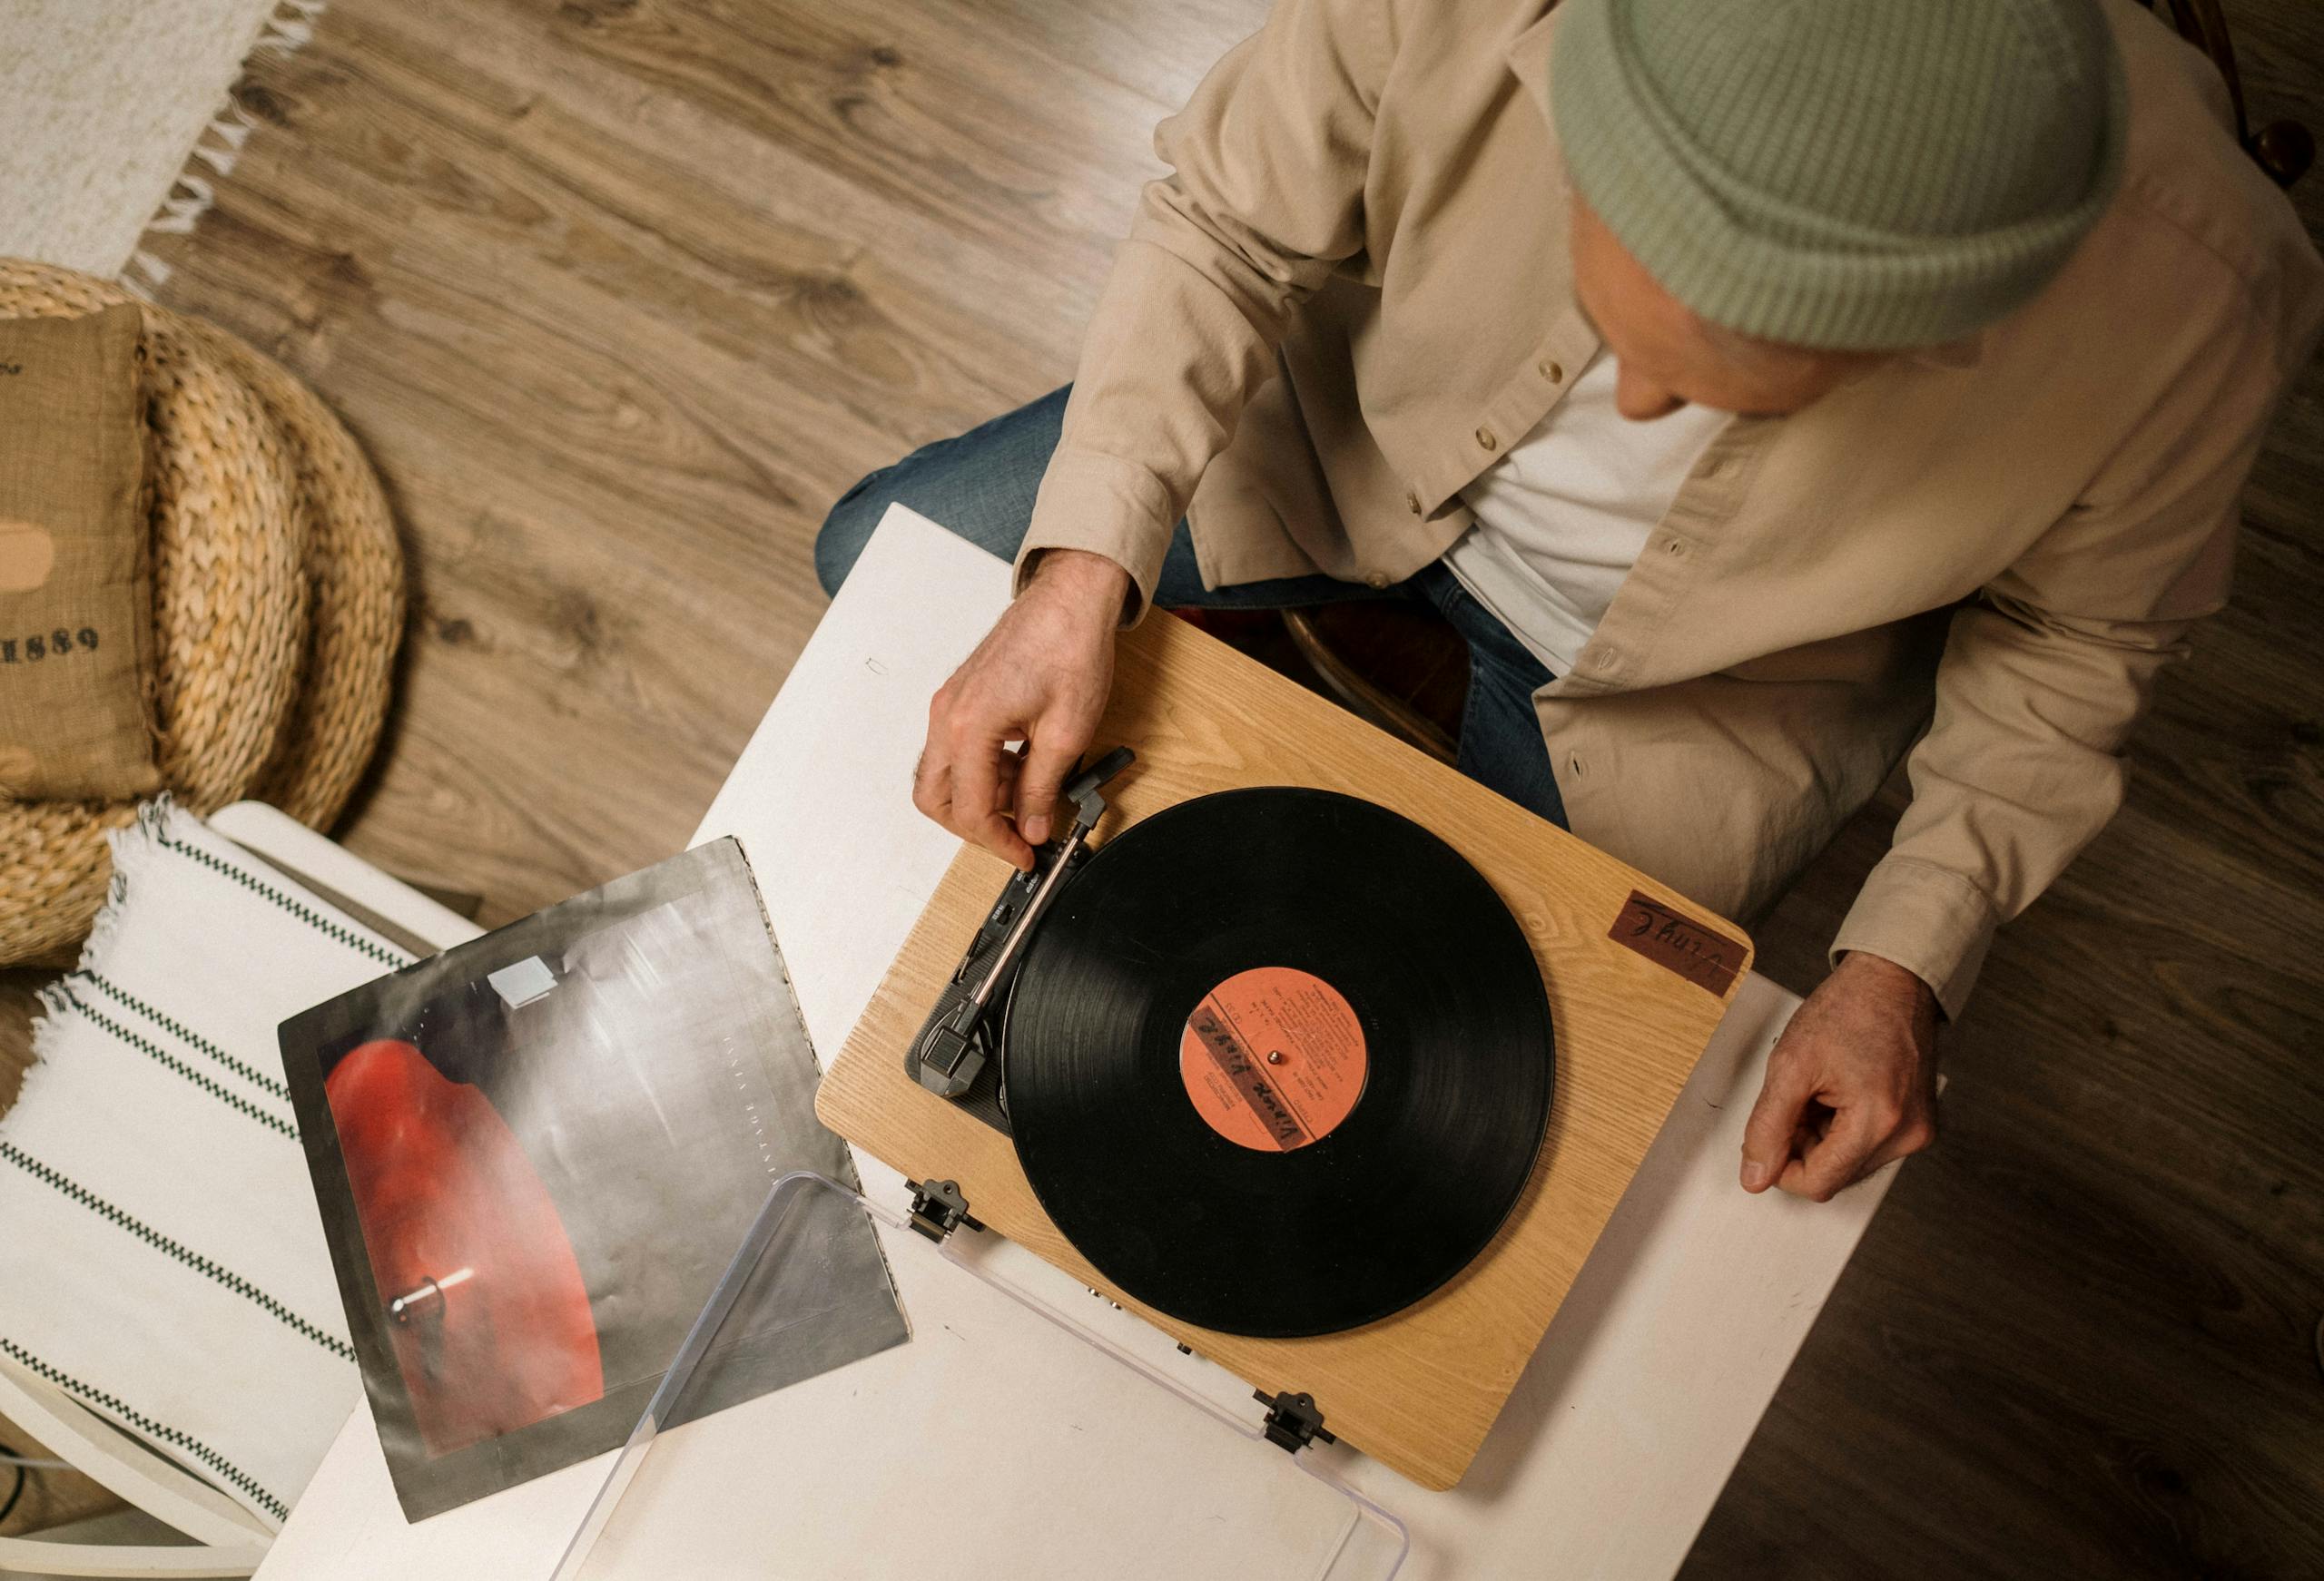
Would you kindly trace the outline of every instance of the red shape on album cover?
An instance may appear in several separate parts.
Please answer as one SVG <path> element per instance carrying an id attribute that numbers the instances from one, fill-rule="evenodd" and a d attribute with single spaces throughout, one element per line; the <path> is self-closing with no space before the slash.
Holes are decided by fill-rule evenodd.
<path id="1" fill-rule="evenodd" d="M 448 1080 L 409 1042 L 385 1038 L 362 1045 L 344 1056 L 324 1082 L 374 1277 L 419 1433 L 430 1455 L 442 1455 L 600 1399 L 604 1390 L 601 1357 L 587 1291 L 555 1203 L 509 1128 L 478 1088 Z"/>

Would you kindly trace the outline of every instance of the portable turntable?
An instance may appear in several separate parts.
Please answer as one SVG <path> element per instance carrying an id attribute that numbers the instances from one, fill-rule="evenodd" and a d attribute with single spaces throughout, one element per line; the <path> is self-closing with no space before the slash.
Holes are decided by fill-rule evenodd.
<path id="1" fill-rule="evenodd" d="M 985 1228 L 1019 1242 L 1254 1386 L 1284 1448 L 1336 1437 L 1432 1489 L 1452 1487 L 1468 1466 L 1716 1026 L 1752 955 L 1741 930 L 1179 622 L 1157 618 L 1121 637 L 1113 701 L 1097 739 L 1136 745 L 1095 764 L 1072 785 L 1077 819 L 1026 875 L 980 849 L 961 851 L 821 1086 L 816 1107 L 827 1124 L 917 1181 L 913 1222 L 932 1239 Z"/>

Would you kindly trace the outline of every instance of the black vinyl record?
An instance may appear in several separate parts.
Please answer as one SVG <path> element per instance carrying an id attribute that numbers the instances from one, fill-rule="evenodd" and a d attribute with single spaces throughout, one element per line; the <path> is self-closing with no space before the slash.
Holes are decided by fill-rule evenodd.
<path id="1" fill-rule="evenodd" d="M 1515 1204 L 1539 1154 L 1552 1097 L 1553 1041 L 1544 987 L 1526 935 L 1483 877 L 1429 830 L 1370 801 L 1316 790 L 1265 787 L 1203 796 L 1153 815 L 1109 840 L 1064 889 L 1032 938 L 1007 1015 L 1004 1080 L 1019 1157 L 1043 1209 L 1075 1246 L 1121 1291 L 1179 1320 L 1227 1333 L 1288 1338 L 1337 1331 L 1388 1316 L 1437 1289 L 1481 1252 Z"/>

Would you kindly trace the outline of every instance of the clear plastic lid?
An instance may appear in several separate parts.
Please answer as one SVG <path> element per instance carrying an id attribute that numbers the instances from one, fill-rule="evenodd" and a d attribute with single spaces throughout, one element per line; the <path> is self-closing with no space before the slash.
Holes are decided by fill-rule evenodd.
<path id="1" fill-rule="evenodd" d="M 914 1231 L 903 1208 L 869 1200 L 825 1175 L 799 1171 L 779 1179 L 555 1572 L 554 1581 L 598 1581 L 675 1576 L 757 1578 L 1107 1576 L 1113 1581 L 1170 1581 L 1235 1575 L 1389 1581 L 1408 1547 L 1403 1523 L 1333 1476 L 1324 1445 L 1289 1453 L 1264 1437 L 1258 1404 L 1241 1417 L 1127 1350 L 1080 1316 L 1091 1297 L 1062 1273 L 995 1236 L 963 1225 L 940 1242 Z M 718 1381 L 822 1304 L 816 1221 L 847 1204 L 872 1219 L 914 1329 L 912 1341 L 707 1416 L 697 1406 L 734 1393 Z"/>

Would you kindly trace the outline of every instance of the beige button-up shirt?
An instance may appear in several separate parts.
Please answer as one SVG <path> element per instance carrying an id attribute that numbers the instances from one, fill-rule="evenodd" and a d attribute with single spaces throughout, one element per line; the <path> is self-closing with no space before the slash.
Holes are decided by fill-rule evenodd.
<path id="1" fill-rule="evenodd" d="M 2324 270 L 2289 205 L 2230 138 L 2224 90 L 2207 62 L 2129 0 L 2105 0 L 2125 57 L 2132 124 L 2122 191 L 2079 251 L 2037 300 L 1970 343 L 1896 359 L 1786 418 L 1733 418 L 1701 457 L 1574 666 L 1534 697 L 1573 830 L 1720 912 L 1755 918 L 1911 749 L 1912 805 L 1834 941 L 1912 968 L 1957 1013 L 1997 926 L 2034 900 L 2120 806 L 2126 738 L 2191 623 L 2224 603 L 2241 486 L 2275 402 L 2324 322 Z M 1472 522 L 1457 493 L 1556 403 L 1599 344 L 1571 294 L 1566 182 L 1544 93 L 1554 19 L 1538 0 L 1282 0 L 1264 29 L 1227 55 L 1156 140 L 1173 173 L 1150 184 L 1090 326 L 1065 424 L 1019 559 L 1060 545 L 1104 553 L 1131 572 L 1143 609 L 1182 511 L 1211 585 L 1322 571 L 1381 586 L 1436 559 Z"/>

